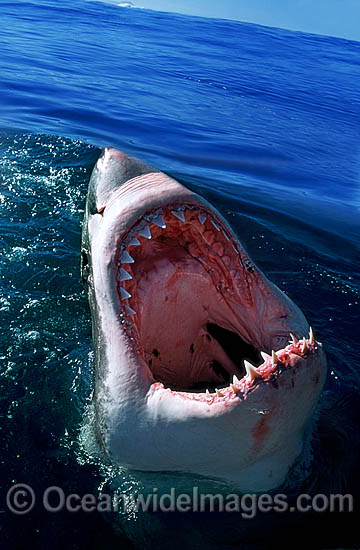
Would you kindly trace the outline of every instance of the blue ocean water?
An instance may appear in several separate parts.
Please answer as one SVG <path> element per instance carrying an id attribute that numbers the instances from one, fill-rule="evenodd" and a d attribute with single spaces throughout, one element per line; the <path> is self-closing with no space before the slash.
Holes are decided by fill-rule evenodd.
<path id="1" fill-rule="evenodd" d="M 359 489 L 359 479 L 347 463 L 358 459 L 357 400 L 359 389 L 359 366 L 360 104 L 360 43 L 241 23 L 123 8 L 98 1 L 74 0 L 30 2 L 23 0 L 16 2 L 1 1 L 0 105 L 1 325 L 0 345 L 1 435 L 0 468 L 3 548 L 96 548 L 167 547 L 168 531 L 158 531 L 155 545 L 147 526 L 148 546 L 144 543 L 144 528 L 129 520 L 115 530 L 100 514 L 49 514 L 37 505 L 31 514 L 21 517 L 8 514 L 3 496 L 12 483 L 27 482 L 39 495 L 46 486 L 59 485 L 69 493 L 85 494 L 100 486 L 104 475 L 96 464 L 81 457 L 79 435 L 92 387 L 90 315 L 79 277 L 80 232 L 88 179 L 101 147 L 112 144 L 169 173 L 214 202 L 238 232 L 250 255 L 278 286 L 290 295 L 306 314 L 328 353 L 329 373 L 324 400 L 331 404 L 335 398 L 352 405 L 341 417 L 349 432 L 340 451 L 348 493 Z M 319 533 L 319 548 L 359 543 L 357 532 L 350 520 L 342 518 Z M 182 548 L 198 548 L 202 544 L 194 539 Z M 350 438 L 355 449 L 349 454 Z M 204 538 L 204 524 L 198 530 Z M 299 526 L 295 537 L 303 535 Z M 240 541 L 247 544 L 246 533 Z"/>

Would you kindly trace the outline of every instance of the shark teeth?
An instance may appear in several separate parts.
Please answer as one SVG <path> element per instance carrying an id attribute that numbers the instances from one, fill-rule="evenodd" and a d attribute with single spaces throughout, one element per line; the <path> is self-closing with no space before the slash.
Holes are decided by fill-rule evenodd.
<path id="1" fill-rule="evenodd" d="M 308 350 L 308 347 L 306 338 L 304 337 L 301 343 L 301 352 L 303 353 Z"/>
<path id="2" fill-rule="evenodd" d="M 166 224 L 164 219 L 162 215 L 163 214 L 158 214 L 157 216 L 152 219 L 152 222 L 159 227 L 164 229 L 166 228 Z"/>
<path id="3" fill-rule="evenodd" d="M 119 272 L 118 273 L 118 279 L 120 282 L 133 279 L 132 278 L 132 277 L 124 268 L 120 268 Z"/>
<path id="4" fill-rule="evenodd" d="M 137 232 L 137 234 L 149 240 L 152 238 L 152 237 L 149 225 L 145 225 L 144 227 Z"/>
<path id="5" fill-rule="evenodd" d="M 171 210 L 171 213 L 182 222 L 186 222 L 184 212 L 180 210 Z"/>
<path id="6" fill-rule="evenodd" d="M 217 224 L 213 219 L 209 220 L 211 221 L 211 223 L 217 231 L 220 231 L 220 228 Z"/>
<path id="7" fill-rule="evenodd" d="M 128 250 L 124 250 L 120 257 L 120 262 L 123 263 L 134 263 L 134 260 L 127 251 Z"/>
<path id="8" fill-rule="evenodd" d="M 309 346 L 313 346 L 315 345 L 315 341 L 314 334 L 312 327 L 310 327 L 309 331 L 309 335 L 308 340 L 305 336 L 300 340 L 295 336 L 291 333 L 290 334 L 291 339 L 289 343 L 295 346 L 300 346 L 300 350 L 302 354 L 303 353 L 309 350 Z"/>
<path id="9" fill-rule="evenodd" d="M 259 376 L 259 373 L 256 367 L 246 360 L 244 360 L 244 364 L 246 371 L 248 377 L 252 380 L 256 377 Z"/>
<path id="10" fill-rule="evenodd" d="M 122 300 L 129 299 L 131 296 L 131 294 L 122 287 L 120 287 L 120 295 Z"/>
<path id="11" fill-rule="evenodd" d="M 198 218 L 201 224 L 203 225 L 205 222 L 207 218 L 207 217 L 204 213 L 200 213 L 198 216 Z"/>
<path id="12" fill-rule="evenodd" d="M 127 246 L 139 246 L 141 244 L 139 240 L 135 237 L 133 237 L 127 244 Z"/>
<path id="13" fill-rule="evenodd" d="M 222 230 L 223 235 L 227 241 L 230 241 L 230 239 L 228 235 L 223 231 Z"/>
<path id="14" fill-rule="evenodd" d="M 126 310 L 128 314 L 132 315 L 136 315 L 136 311 L 134 311 L 131 307 L 126 304 L 125 306 L 125 310 Z"/>
<path id="15" fill-rule="evenodd" d="M 218 398 L 230 398 L 233 393 L 236 397 L 240 397 L 239 394 L 246 391 L 248 383 L 256 378 L 262 378 L 264 374 L 267 375 L 266 370 L 264 373 L 248 361 L 244 360 L 244 366 L 246 373 L 240 380 L 236 375 L 233 375 L 232 381 L 226 388 L 218 389 L 216 387 L 214 394 L 210 394 L 208 389 L 206 392 L 206 399 L 210 402 L 214 397 L 216 403 Z M 313 348 L 309 346 L 314 346 L 315 342 L 314 336 L 312 328 L 310 328 L 309 339 L 305 337 L 299 340 L 291 334 L 291 342 L 300 348 L 301 353 L 309 351 Z M 263 351 L 259 352 L 265 364 L 271 361 L 272 369 L 278 368 L 282 366 L 282 362 L 277 353 L 273 349 L 271 355 Z M 265 381 L 267 380 L 265 375 Z M 271 370 L 270 373 L 274 371 Z"/>

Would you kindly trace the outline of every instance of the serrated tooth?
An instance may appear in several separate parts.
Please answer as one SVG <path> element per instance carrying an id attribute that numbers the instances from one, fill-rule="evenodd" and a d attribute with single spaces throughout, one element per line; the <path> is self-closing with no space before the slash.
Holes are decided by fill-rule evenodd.
<path id="1" fill-rule="evenodd" d="M 314 344 L 315 340 L 314 339 L 314 335 L 312 327 L 310 327 L 309 334 L 309 340 L 310 344 Z"/>
<path id="2" fill-rule="evenodd" d="M 217 224 L 213 219 L 210 219 L 210 220 L 212 224 L 218 232 L 219 230 L 220 232 L 220 228 Z"/>
<path id="3" fill-rule="evenodd" d="M 162 215 L 163 214 L 160 214 L 158 215 L 152 219 L 152 222 L 159 227 L 164 229 L 166 228 L 166 224 L 164 219 Z"/>
<path id="4" fill-rule="evenodd" d="M 136 315 L 136 311 L 134 311 L 131 307 L 126 304 L 125 307 L 126 311 L 131 315 Z"/>
<path id="5" fill-rule="evenodd" d="M 122 300 L 127 299 L 129 299 L 131 296 L 131 294 L 122 287 L 118 287 L 120 288 L 120 295 Z"/>
<path id="6" fill-rule="evenodd" d="M 239 393 L 240 389 L 236 386 L 234 384 L 230 384 L 230 386 L 232 390 L 235 394 Z"/>
<path id="7" fill-rule="evenodd" d="M 240 380 L 235 376 L 237 375 L 233 375 L 233 378 L 232 383 L 235 385 L 240 383 Z"/>
<path id="8" fill-rule="evenodd" d="M 127 244 L 127 246 L 139 246 L 141 244 L 139 240 L 135 237 L 131 239 Z"/>
<path id="9" fill-rule="evenodd" d="M 118 273 L 118 279 L 121 283 L 121 281 L 130 280 L 132 279 L 132 277 L 125 269 L 121 268 Z"/>
<path id="10" fill-rule="evenodd" d="M 121 263 L 134 263 L 134 260 L 126 250 L 121 254 L 120 259 Z"/>
<path id="11" fill-rule="evenodd" d="M 232 244 L 233 250 L 234 248 L 235 253 L 239 255 L 239 253 L 235 246 L 233 245 Z"/>
<path id="12" fill-rule="evenodd" d="M 145 225 L 144 228 L 138 231 L 138 235 L 139 235 L 147 239 L 151 239 L 152 237 L 149 226 L 147 225 Z"/>
<path id="13" fill-rule="evenodd" d="M 198 216 L 198 218 L 201 224 L 204 224 L 207 218 L 207 216 L 205 214 L 201 213 Z"/>
<path id="14" fill-rule="evenodd" d="M 245 360 L 244 359 L 244 364 L 246 371 L 247 374 L 250 378 L 252 380 L 257 376 L 259 376 L 259 374 L 255 366 L 253 365 L 249 362 Z"/>
<path id="15" fill-rule="evenodd" d="M 291 341 L 289 342 L 295 345 L 297 345 L 299 341 L 298 340 L 292 333 L 290 333 Z"/>
<path id="16" fill-rule="evenodd" d="M 278 363 L 279 359 L 275 351 L 273 349 L 272 352 L 272 365 L 274 366 Z"/>
<path id="17" fill-rule="evenodd" d="M 206 398 L 207 400 L 211 399 L 211 397 L 210 393 L 208 389 L 206 389 Z"/>
<path id="18" fill-rule="evenodd" d="M 184 212 L 180 210 L 179 211 L 171 210 L 171 213 L 182 222 L 186 222 Z"/>
<path id="19" fill-rule="evenodd" d="M 217 397 L 223 397 L 226 395 L 224 394 L 219 390 L 217 389 L 214 391 L 216 391 Z"/>

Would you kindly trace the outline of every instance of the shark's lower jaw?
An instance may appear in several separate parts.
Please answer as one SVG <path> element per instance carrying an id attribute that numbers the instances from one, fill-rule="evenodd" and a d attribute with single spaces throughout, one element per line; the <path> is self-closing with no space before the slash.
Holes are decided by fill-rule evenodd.
<path id="1" fill-rule="evenodd" d="M 292 343 L 279 351 L 265 350 L 271 339 L 272 326 L 268 327 L 270 336 L 264 338 L 254 322 L 254 285 L 259 285 L 255 267 L 249 259 L 243 257 L 233 236 L 214 213 L 191 204 L 170 205 L 148 211 L 132 226 L 119 245 L 116 275 L 122 322 L 130 338 L 135 341 L 139 353 L 145 360 L 156 383 L 152 390 L 161 386 L 188 398 L 209 403 L 223 402 L 242 397 L 259 383 L 269 381 L 280 374 L 282 368 L 290 368 L 296 364 L 297 357 L 305 359 L 317 349 L 312 332 L 300 341 L 288 331 Z"/>

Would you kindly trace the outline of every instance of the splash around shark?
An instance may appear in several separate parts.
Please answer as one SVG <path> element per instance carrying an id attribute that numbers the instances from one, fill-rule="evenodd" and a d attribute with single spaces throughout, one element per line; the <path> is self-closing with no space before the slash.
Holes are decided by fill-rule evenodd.
<path id="1" fill-rule="evenodd" d="M 95 355 L 95 383 L 94 398 L 97 440 L 109 460 L 132 470 L 194 473 L 232 483 L 242 492 L 274 489 L 283 483 L 291 467 L 303 451 L 303 442 L 311 436 L 314 423 L 313 416 L 326 376 L 326 361 L 324 352 L 299 308 L 269 280 L 254 263 L 225 219 L 210 203 L 169 176 L 116 149 L 106 148 L 95 165 L 89 184 L 82 238 L 82 275 L 90 304 Z"/>

